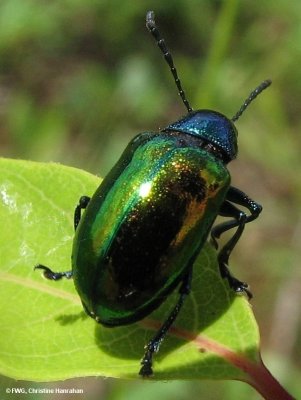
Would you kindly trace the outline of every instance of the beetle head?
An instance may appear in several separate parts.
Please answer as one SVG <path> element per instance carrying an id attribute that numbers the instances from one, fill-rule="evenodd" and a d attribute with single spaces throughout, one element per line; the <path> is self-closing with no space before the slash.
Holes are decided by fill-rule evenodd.
<path id="1" fill-rule="evenodd" d="M 204 109 L 206 110 L 198 110 L 190 112 L 186 116 L 175 122 L 167 126 L 163 131 L 172 131 L 181 132 L 198 137 L 204 141 L 217 147 L 219 151 L 221 151 L 224 157 L 223 158 L 226 163 L 236 158 L 237 152 L 237 130 L 233 122 L 221 113 L 214 111 Z"/>

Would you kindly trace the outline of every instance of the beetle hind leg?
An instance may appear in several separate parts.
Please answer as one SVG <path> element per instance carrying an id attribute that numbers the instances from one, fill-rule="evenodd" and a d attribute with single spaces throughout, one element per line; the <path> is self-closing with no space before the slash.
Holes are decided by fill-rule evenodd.
<path id="1" fill-rule="evenodd" d="M 53 271 L 48 267 L 44 265 L 40 264 L 39 264 L 34 267 L 34 270 L 39 269 L 43 270 L 43 276 L 49 280 L 53 280 L 56 281 L 62 279 L 62 278 L 71 279 L 73 275 L 71 269 L 70 271 L 60 272 L 55 272 Z"/>
<path id="2" fill-rule="evenodd" d="M 153 373 L 152 366 L 152 362 L 153 354 L 159 351 L 159 348 L 173 322 L 175 321 L 181 309 L 185 299 L 190 292 L 191 288 L 192 266 L 190 266 L 189 271 L 185 276 L 180 287 L 179 292 L 180 296 L 176 304 L 167 318 L 156 334 L 149 342 L 145 347 L 146 350 L 141 362 L 142 366 L 138 374 L 143 377 L 150 377 Z"/>

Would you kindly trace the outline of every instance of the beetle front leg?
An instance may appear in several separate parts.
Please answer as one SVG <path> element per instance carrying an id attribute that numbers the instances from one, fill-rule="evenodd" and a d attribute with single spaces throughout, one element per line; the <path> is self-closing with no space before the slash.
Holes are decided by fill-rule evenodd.
<path id="1" fill-rule="evenodd" d="M 72 271 L 59 272 L 55 272 L 53 271 L 48 267 L 44 265 L 40 264 L 39 264 L 34 267 L 34 270 L 39 269 L 43 270 L 43 273 L 44 277 L 50 280 L 55 280 L 55 281 L 59 280 L 63 278 L 69 279 L 72 278 Z M 74 216 L 74 229 L 76 230 L 77 227 L 79 223 L 81 216 L 81 211 L 86 208 L 91 198 L 87 196 L 83 196 L 79 198 L 79 202 L 75 209 Z"/>
<path id="2" fill-rule="evenodd" d="M 185 299 L 190 292 L 191 288 L 192 268 L 192 262 L 189 268 L 189 272 L 185 276 L 183 280 L 179 290 L 180 296 L 175 306 L 159 330 L 146 346 L 146 350 L 141 363 L 142 366 L 138 374 L 143 377 L 147 377 L 153 374 L 152 366 L 152 362 L 153 354 L 158 351 L 160 346 L 168 331 L 171 326 L 176 319 L 181 309 Z"/>
<path id="3" fill-rule="evenodd" d="M 39 264 L 34 267 L 34 270 L 39 269 L 43 270 L 44 277 L 50 280 L 59 280 L 65 277 L 65 278 L 69 279 L 72 278 L 72 271 L 59 272 L 55 272 L 53 271 L 48 267 L 44 265 L 40 264 Z M 74 214 L 74 229 L 76 230 L 77 227 L 79 223 L 81 216 L 81 211 L 86 208 L 90 200 L 90 197 L 86 196 L 81 196 L 79 200 L 79 202 L 75 209 Z"/>
<path id="4" fill-rule="evenodd" d="M 34 270 L 39 269 L 43 270 L 43 276 L 49 280 L 54 280 L 56 281 L 61 279 L 65 277 L 67 279 L 71 279 L 73 274 L 72 275 L 72 270 L 63 272 L 54 272 L 48 267 L 44 265 L 40 264 L 39 264 L 34 267 Z"/>

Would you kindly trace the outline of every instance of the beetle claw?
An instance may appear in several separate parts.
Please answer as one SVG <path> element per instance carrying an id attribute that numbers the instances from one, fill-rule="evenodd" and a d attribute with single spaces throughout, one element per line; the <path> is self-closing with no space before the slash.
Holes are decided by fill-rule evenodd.
<path id="1" fill-rule="evenodd" d="M 231 282 L 229 282 L 231 287 L 235 292 L 240 293 L 245 293 L 247 296 L 249 301 L 250 300 L 251 300 L 253 296 L 251 292 L 248 288 L 249 288 L 249 285 L 245 282 L 240 281 L 235 278 L 232 277 Z"/>

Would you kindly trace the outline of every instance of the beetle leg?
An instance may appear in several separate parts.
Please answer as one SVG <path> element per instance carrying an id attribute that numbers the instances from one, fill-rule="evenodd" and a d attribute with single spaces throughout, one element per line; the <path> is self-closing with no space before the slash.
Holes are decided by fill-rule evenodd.
<path id="1" fill-rule="evenodd" d="M 81 196 L 79 200 L 79 202 L 75 209 L 74 214 L 74 229 L 75 231 L 77 227 L 81 218 L 81 211 L 86 208 L 90 200 L 90 197 L 86 196 Z"/>
<path id="2" fill-rule="evenodd" d="M 234 187 L 230 187 L 227 194 L 226 198 L 226 202 L 231 202 L 235 204 L 240 205 L 248 209 L 250 213 L 246 218 L 245 223 L 251 222 L 257 218 L 262 210 L 262 206 L 250 198 L 242 191 Z M 238 221 L 232 213 L 225 212 L 221 209 L 218 215 L 229 217 L 234 217 L 235 219 L 218 225 L 214 227 L 211 234 L 213 242 L 217 249 L 217 243 L 215 239 L 220 237 L 221 234 L 226 231 L 239 225 Z"/>
<path id="3" fill-rule="evenodd" d="M 177 317 L 186 297 L 190 292 L 191 288 L 192 268 L 192 262 L 188 272 L 183 279 L 179 291 L 180 296 L 178 301 L 169 315 L 159 330 L 146 346 L 146 350 L 141 362 L 142 366 L 138 374 L 143 377 L 147 377 L 153 374 L 152 365 L 152 360 L 154 352 L 158 352 L 159 348 L 167 333 L 169 329 Z"/>
<path id="4" fill-rule="evenodd" d="M 44 271 L 43 273 L 44 277 L 50 280 L 59 280 L 63 278 L 64 277 L 68 279 L 72 278 L 72 271 L 58 272 L 53 272 L 49 267 L 39 264 L 34 267 L 34 270 L 39 269 L 43 270 Z"/>
<path id="5" fill-rule="evenodd" d="M 222 247 L 218 254 L 218 260 L 220 271 L 222 277 L 227 279 L 231 288 L 238 292 L 245 292 L 248 296 L 250 300 L 252 296 L 251 292 L 247 289 L 248 285 L 244 282 L 240 281 L 231 275 L 228 266 L 229 257 L 232 251 L 239 239 L 244 229 L 247 217 L 247 215 L 243 212 L 227 201 L 225 201 L 222 205 L 220 212 L 222 216 L 234 217 L 236 219 L 233 221 L 229 221 L 218 225 L 212 229 L 211 236 L 217 248 L 217 243 L 216 238 L 219 238 L 220 234 L 237 225 L 237 229 L 228 242 Z"/>
<path id="6" fill-rule="evenodd" d="M 244 193 L 238 189 L 231 186 L 226 196 L 226 200 L 222 205 L 219 215 L 227 217 L 233 217 L 234 219 L 218 225 L 212 229 L 211 234 L 212 241 L 216 248 L 218 248 L 217 240 L 221 234 L 237 226 L 237 229 L 232 237 L 224 246 L 220 251 L 218 255 L 218 261 L 222 277 L 227 279 L 231 287 L 237 292 L 245 292 L 250 299 L 252 296 L 251 292 L 247 289 L 248 285 L 245 283 L 238 280 L 232 276 L 228 268 L 229 257 L 240 237 L 244 229 L 246 223 L 250 222 L 257 218 L 263 208 L 260 205 L 251 199 Z M 251 213 L 248 215 L 229 202 L 244 206 Z"/>
<path id="7" fill-rule="evenodd" d="M 236 231 L 227 243 L 221 249 L 218 254 L 218 260 L 220 271 L 222 277 L 228 280 L 230 287 L 237 292 L 245 292 L 249 298 L 253 298 L 251 292 L 247 289 L 248 287 L 247 283 L 241 281 L 235 278 L 230 272 L 228 267 L 229 257 L 233 249 L 241 236 L 245 226 L 247 215 L 243 212 L 227 201 L 225 201 L 221 208 L 221 214 L 224 216 L 231 216 L 235 218 L 235 223 L 237 227 Z M 233 221 L 229 221 L 221 224 L 212 230 L 212 236 L 217 244 L 216 239 L 221 233 L 226 231 L 230 229 L 228 225 Z"/>
<path id="8" fill-rule="evenodd" d="M 50 280 L 59 280 L 65 277 L 65 278 L 69 279 L 72 278 L 72 270 L 63 272 L 56 272 L 52 271 L 49 267 L 39 264 L 34 267 L 34 270 L 39 269 L 43 270 L 44 277 Z M 79 202 L 75 209 L 74 216 L 74 229 L 76 230 L 77 227 L 79 223 L 81 216 L 81 210 L 86 208 L 90 200 L 90 197 L 86 196 L 81 196 L 79 200 Z"/>
<path id="9" fill-rule="evenodd" d="M 59 280 L 63 278 L 64 277 L 68 279 L 72 278 L 72 271 L 59 272 L 55 272 L 53 271 L 48 267 L 41 264 L 39 264 L 34 267 L 34 270 L 39 269 L 43 270 L 44 277 L 50 280 Z M 86 208 L 91 198 L 87 196 L 83 196 L 79 198 L 79 202 L 75 209 L 74 216 L 74 229 L 76 230 L 77 227 L 79 223 L 81 216 L 81 210 Z"/>

